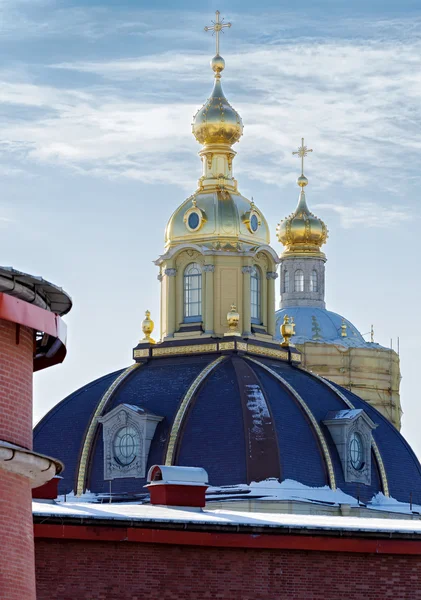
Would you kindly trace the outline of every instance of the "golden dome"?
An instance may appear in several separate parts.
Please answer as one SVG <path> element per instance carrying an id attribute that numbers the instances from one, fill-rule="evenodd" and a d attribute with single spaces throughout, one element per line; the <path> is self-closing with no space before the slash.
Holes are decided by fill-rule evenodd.
<path id="1" fill-rule="evenodd" d="M 240 116 L 236 110 L 231 106 L 225 97 L 222 88 L 220 79 L 221 77 L 220 73 L 224 69 L 225 61 L 221 56 L 217 55 L 211 60 L 211 66 L 215 73 L 215 81 L 213 90 L 211 95 L 203 106 L 196 114 L 193 119 L 192 128 L 193 133 L 199 143 L 204 145 L 217 144 L 226 144 L 231 145 L 238 142 L 243 132 L 243 124 Z"/>
<path id="2" fill-rule="evenodd" d="M 297 182 L 301 189 L 298 205 L 295 211 L 288 217 L 284 219 L 278 224 L 276 232 L 278 239 L 285 247 L 283 256 L 290 255 L 308 255 L 324 257 L 324 254 L 320 250 L 321 246 L 326 242 L 328 235 L 328 231 L 324 222 L 308 210 L 304 189 L 308 182 L 307 178 L 303 174 L 298 178 Z"/>
<path id="3" fill-rule="evenodd" d="M 183 243 L 194 243 L 210 249 L 235 251 L 270 244 L 270 234 L 268 224 L 261 211 L 249 200 L 237 192 L 225 190 L 198 192 L 192 197 L 184 201 L 175 211 L 168 222 L 165 234 L 165 244 L 166 248 Z"/>

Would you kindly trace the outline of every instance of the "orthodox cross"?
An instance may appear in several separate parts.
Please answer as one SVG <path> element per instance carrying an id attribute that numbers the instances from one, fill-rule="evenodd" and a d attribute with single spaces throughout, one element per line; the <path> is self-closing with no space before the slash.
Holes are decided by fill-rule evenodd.
<path id="1" fill-rule="evenodd" d="M 302 142 L 301 147 L 298 148 L 298 151 L 291 153 L 294 155 L 298 155 L 301 159 L 301 171 L 302 171 L 301 175 L 303 175 L 304 165 L 304 157 L 306 157 L 309 152 L 313 152 L 313 150 L 312 149 L 308 149 L 304 144 L 304 138 L 302 138 Z"/>
<path id="2" fill-rule="evenodd" d="M 221 21 L 219 20 L 220 12 L 216 10 L 216 20 L 211 22 L 214 24 L 211 26 L 207 26 L 203 29 L 206 31 L 213 31 L 216 38 L 216 55 L 219 56 L 219 35 L 221 31 L 223 34 L 223 28 L 231 27 L 232 23 L 224 23 L 224 19 Z"/>

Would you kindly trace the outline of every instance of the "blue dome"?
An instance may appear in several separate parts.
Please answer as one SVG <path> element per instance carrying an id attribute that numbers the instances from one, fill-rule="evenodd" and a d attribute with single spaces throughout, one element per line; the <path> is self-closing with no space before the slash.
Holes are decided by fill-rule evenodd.
<path id="1" fill-rule="evenodd" d="M 283 321 L 285 314 L 294 318 L 296 335 L 291 339 L 294 344 L 298 344 L 311 341 L 315 342 L 337 344 L 348 347 L 380 347 L 377 344 L 365 341 L 363 337 L 356 327 L 349 321 L 340 315 L 331 311 L 325 309 L 304 306 L 302 307 L 290 307 L 281 309 L 276 312 L 276 338 L 280 340 L 280 327 Z M 341 324 L 346 323 L 346 337 L 341 337 Z"/>
<path id="2" fill-rule="evenodd" d="M 377 411 L 354 394 L 286 361 L 232 352 L 206 355 L 154 358 L 127 371 L 109 374 L 78 390 L 53 408 L 34 429 L 34 451 L 54 456 L 66 464 L 60 493 L 75 491 L 83 463 L 84 488 L 96 493 L 108 493 L 110 483 L 104 479 L 104 449 L 101 424 L 96 420 L 99 413 L 103 419 L 120 405 L 162 418 L 156 426 L 147 457 L 146 473 L 151 464 L 164 464 L 170 455 L 172 464 L 205 467 L 212 485 L 231 485 L 263 480 L 272 477 L 281 480 L 291 479 L 313 487 L 334 485 L 346 493 L 366 501 L 385 489 L 385 477 L 391 496 L 406 503 L 412 493 L 413 502 L 421 505 L 421 467 L 410 447 L 400 433 Z M 377 426 L 372 433 L 374 441 L 371 464 L 371 482 L 357 490 L 356 484 L 346 482 L 338 449 L 324 421 L 332 411 L 343 411 L 351 407 L 362 410 Z M 113 479 L 113 493 L 144 494 L 145 477 Z M 335 325 L 342 317 L 326 311 L 314 310 L 327 332 L 336 331 Z"/>

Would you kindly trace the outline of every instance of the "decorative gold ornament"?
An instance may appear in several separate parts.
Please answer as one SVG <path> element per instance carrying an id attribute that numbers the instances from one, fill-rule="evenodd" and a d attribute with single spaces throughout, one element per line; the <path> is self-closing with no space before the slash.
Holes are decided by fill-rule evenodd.
<path id="1" fill-rule="evenodd" d="M 225 335 L 240 335 L 238 331 L 238 327 L 240 316 L 238 312 L 235 304 L 232 304 L 230 310 L 227 314 L 227 318 L 228 328 L 229 329 L 228 333 L 224 334 Z"/>
<path id="2" fill-rule="evenodd" d="M 290 343 L 290 339 L 295 333 L 295 325 L 288 315 L 285 315 L 283 322 L 280 329 L 283 339 L 281 343 L 281 347 L 289 347 Z"/>
<path id="3" fill-rule="evenodd" d="M 224 17 L 221 22 L 219 18 L 221 13 L 217 10 L 215 14 L 216 16 L 216 20 L 211 22 L 214 24 L 211 26 L 205 26 L 204 31 L 213 31 L 213 35 L 216 39 L 216 56 L 215 58 L 219 57 L 219 34 L 222 33 L 224 28 L 229 28 L 233 25 L 229 22 L 224 24 Z"/>
<path id="4" fill-rule="evenodd" d="M 346 319 L 342 319 L 341 330 L 341 337 L 347 337 L 347 326 L 345 320 Z"/>
<path id="5" fill-rule="evenodd" d="M 307 155 L 309 152 L 313 152 L 313 149 L 308 149 L 304 144 L 304 138 L 302 138 L 302 143 L 301 145 L 296 152 L 292 152 L 293 155 L 298 155 L 301 159 L 301 175 L 298 179 L 297 182 L 300 187 L 304 187 L 306 186 L 308 182 L 307 178 L 304 177 L 304 159 Z"/>
<path id="6" fill-rule="evenodd" d="M 325 255 L 320 250 L 321 246 L 326 242 L 328 235 L 328 231 L 326 226 L 323 221 L 313 214 L 308 208 L 306 201 L 304 189 L 308 184 L 308 180 L 303 173 L 304 167 L 304 158 L 313 150 L 304 145 L 304 138 L 302 138 L 302 144 L 294 154 L 301 158 L 301 175 L 297 178 L 297 183 L 301 190 L 297 207 L 295 211 L 288 217 L 279 223 L 276 230 L 278 239 L 285 247 L 284 256 L 313 256 L 325 259 Z"/>
<path id="7" fill-rule="evenodd" d="M 218 351 L 218 345 L 215 343 L 211 344 L 200 344 L 185 346 L 178 346 L 158 347 L 153 349 L 152 352 L 154 357 L 159 356 L 167 356 L 189 354 L 195 354 L 212 353 Z"/>
<path id="8" fill-rule="evenodd" d="M 145 318 L 142 322 L 142 330 L 145 336 L 145 338 L 140 341 L 145 342 L 152 344 L 157 343 L 151 337 L 151 335 L 154 329 L 154 323 L 150 318 L 150 314 L 151 314 L 149 310 L 146 310 L 145 314 Z"/>

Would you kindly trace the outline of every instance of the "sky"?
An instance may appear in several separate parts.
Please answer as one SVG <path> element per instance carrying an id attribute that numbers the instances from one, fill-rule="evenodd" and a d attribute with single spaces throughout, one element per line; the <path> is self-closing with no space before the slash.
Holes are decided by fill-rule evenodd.
<path id="1" fill-rule="evenodd" d="M 363 334 L 374 324 L 376 342 L 400 349 L 402 376 L 403 433 L 421 457 L 419 378 L 419 352 L 421 335 L 419 266 L 421 123 L 421 11 L 412 0 L 291 2 L 264 0 L 257 4 L 247 1 L 157 1 L 152 11 L 144 0 L 0 0 L 0 263 L 46 278 L 64 288 L 73 298 L 74 308 L 65 319 L 68 325 L 68 355 L 63 365 L 35 374 L 34 411 L 35 422 L 62 398 L 91 380 L 131 364 L 131 353 L 141 336 L 141 321 L 147 308 L 159 322 L 159 285 L 154 261 L 163 251 L 164 227 L 174 209 L 195 190 L 201 170 L 197 144 L 191 133 L 192 116 L 209 95 L 214 78 L 208 62 L 214 53 L 214 38 L 202 28 L 211 24 L 216 8 L 233 25 L 221 38 L 221 53 L 227 62 L 222 81 L 227 98 L 241 114 L 245 127 L 233 166 L 242 194 L 252 197 L 271 225 L 272 246 L 282 252 L 275 236 L 276 224 L 292 212 L 297 202 L 299 165 L 293 154 L 303 137 L 314 152 L 306 159 L 307 203 L 328 225 L 327 262 L 327 307 L 350 319 Z"/>

